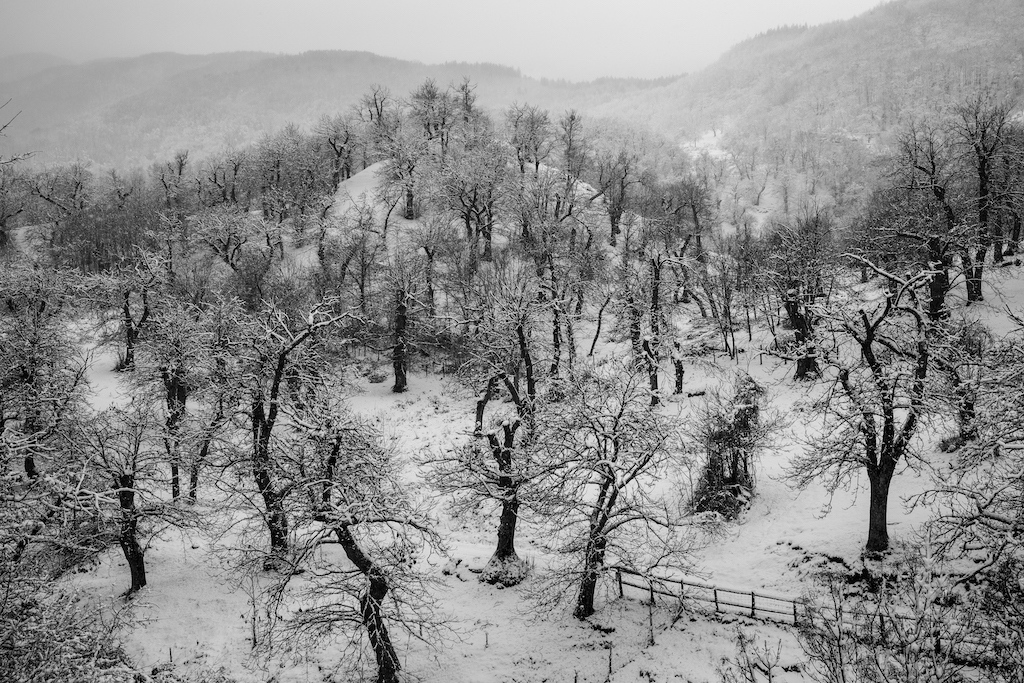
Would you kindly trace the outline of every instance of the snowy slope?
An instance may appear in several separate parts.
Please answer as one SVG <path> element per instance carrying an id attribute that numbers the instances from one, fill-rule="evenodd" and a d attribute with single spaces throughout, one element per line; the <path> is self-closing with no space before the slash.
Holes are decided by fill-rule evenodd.
<path id="1" fill-rule="evenodd" d="M 782 643 L 782 663 L 791 668 L 802 658 L 791 630 L 742 617 L 686 613 L 680 619 L 671 603 L 660 604 L 651 612 L 637 599 L 619 600 L 615 594 L 602 594 L 599 615 L 584 624 L 563 613 L 539 614 L 528 600 L 529 584 L 506 590 L 478 583 L 473 569 L 481 568 L 493 550 L 495 517 L 478 526 L 449 518 L 441 501 L 435 508 L 451 560 L 437 560 L 431 570 L 442 582 L 436 596 L 452 630 L 439 649 L 429 650 L 414 641 L 397 643 L 408 671 L 422 683 L 525 681 L 717 681 L 723 657 L 733 657 L 736 628 L 743 628 L 759 640 Z M 815 420 L 796 411 L 810 389 L 791 380 L 793 366 L 756 352 L 768 339 L 762 330 L 734 363 L 721 357 L 687 367 L 687 389 L 692 391 L 728 381 L 737 364 L 770 390 L 769 407 L 793 418 L 772 449 L 761 456 L 756 498 L 724 537 L 701 553 L 697 562 L 705 581 L 747 590 L 764 589 L 796 598 L 812 589 L 814 574 L 824 569 L 857 569 L 867 530 L 866 480 L 832 497 L 820 483 L 795 492 L 781 476 Z M 150 585 L 134 601 L 137 626 L 126 633 L 126 648 L 146 670 L 166 665 L 218 667 L 242 681 L 318 681 L 345 660 L 338 648 L 267 662 L 251 657 L 252 586 L 238 585 L 224 568 L 215 542 L 202 536 L 167 532 L 156 538 L 147 552 Z M 417 486 L 413 457 L 466 438 L 472 427 L 473 392 L 453 381 L 413 367 L 408 394 L 391 394 L 388 384 L 356 379 L 350 387 L 350 404 L 396 440 L 397 450 L 409 459 L 408 481 Z M 986 291 L 987 303 L 969 310 L 1001 335 L 1012 329 L 1003 307 L 1024 308 L 1024 278 L 1019 267 L 997 270 Z M 901 501 L 925 489 L 926 475 L 904 470 L 894 480 L 890 502 L 891 535 L 896 539 L 911 538 L 928 511 L 906 509 Z M 74 578 L 77 585 L 114 605 L 125 586 L 127 569 L 119 552 L 111 549 L 97 567 Z M 98 407 L 117 399 L 117 376 L 107 370 L 108 356 L 97 356 L 92 377 Z M 377 169 L 373 167 L 344 183 L 335 210 L 344 212 L 345 202 L 373 194 Z M 522 556 L 543 564 L 534 529 L 525 522 L 517 540 Z M 685 421 L 701 397 L 670 400 L 664 409 Z M 597 356 L 620 354 L 623 346 L 602 341 Z M 589 345 L 593 320 L 582 326 L 579 339 Z M 798 672 L 788 672 L 782 680 L 804 680 Z M 942 434 L 925 434 L 932 446 Z M 648 645 L 653 623 L 654 645 Z M 387 361 L 377 361 L 386 373 Z"/>

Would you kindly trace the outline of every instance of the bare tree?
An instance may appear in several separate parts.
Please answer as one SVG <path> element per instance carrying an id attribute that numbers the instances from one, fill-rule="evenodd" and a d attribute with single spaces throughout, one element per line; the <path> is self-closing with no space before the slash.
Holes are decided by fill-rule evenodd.
<path id="1" fill-rule="evenodd" d="M 72 272 L 11 264 L 4 266 L 0 272 L 0 288 L 4 293 L 0 316 L 0 439 L 9 437 L 23 444 L 20 450 L 25 475 L 33 481 L 52 461 L 52 441 L 75 415 L 82 409 L 85 396 L 87 359 L 76 347 L 67 329 L 76 297 L 80 292 L 79 277 Z"/>
<path id="2" fill-rule="evenodd" d="M 147 585 L 144 549 L 145 545 L 144 535 L 152 532 L 153 521 L 160 520 L 180 526 L 189 522 L 191 516 L 159 496 L 156 492 L 163 460 L 159 444 L 159 422 L 150 407 L 139 403 L 134 403 L 125 408 L 111 407 L 94 417 L 80 421 L 64 433 L 67 442 L 65 448 L 75 464 L 61 473 L 69 492 L 65 498 L 72 509 L 106 516 L 113 514 L 117 530 L 116 537 L 129 568 L 131 583 L 125 595 L 130 596 Z"/>
<path id="3" fill-rule="evenodd" d="M 289 646 L 312 647 L 335 637 L 350 647 L 365 637 L 375 658 L 377 683 L 397 683 L 401 666 L 391 629 L 401 628 L 411 637 L 429 639 L 437 626 L 426 589 L 427 579 L 416 563 L 440 543 L 423 510 L 400 483 L 400 471 L 392 448 L 380 434 L 337 399 L 337 387 L 322 384 L 309 393 L 309 401 L 289 411 L 290 457 L 297 472 L 306 473 L 295 481 L 297 495 L 289 500 L 289 511 L 304 530 L 289 557 L 290 568 L 263 594 L 269 605 L 268 614 L 290 614 L 269 623 L 264 642 L 272 647 L 280 635 Z"/>
<path id="4" fill-rule="evenodd" d="M 278 435 L 283 404 L 303 402 L 305 388 L 321 374 L 323 369 L 314 344 L 318 336 L 345 317 L 334 310 L 336 302 L 325 300 L 312 305 L 304 318 L 296 319 L 280 309 L 268 306 L 261 314 L 242 317 L 236 322 L 242 337 L 241 343 L 235 342 L 233 365 L 240 402 L 236 412 L 250 430 L 249 455 L 244 461 L 249 468 L 263 507 L 259 512 L 268 530 L 270 551 L 262 565 L 268 570 L 282 568 L 290 546 L 287 499 L 293 487 L 290 481 L 294 475 L 281 459 L 281 444 Z"/>
<path id="5" fill-rule="evenodd" d="M 581 620 L 594 614 L 597 586 L 608 566 L 618 564 L 647 574 L 659 567 L 686 568 L 692 552 L 706 541 L 715 519 L 705 516 L 686 517 L 682 501 L 655 483 L 672 474 L 674 434 L 667 418 L 651 410 L 649 397 L 644 387 L 645 375 L 629 367 L 613 366 L 598 368 L 592 376 L 579 379 L 562 403 L 546 405 L 551 409 L 537 416 L 538 433 L 536 442 L 550 468 L 550 477 L 542 481 L 548 500 L 546 531 L 561 560 L 543 577 L 539 593 L 553 605 L 560 604 L 573 593 L 573 614 Z"/>
<path id="6" fill-rule="evenodd" d="M 982 286 L 982 276 L 986 254 L 992 241 L 993 219 L 997 212 L 998 184 L 997 176 L 1007 151 L 1013 107 L 1010 101 L 997 97 L 994 93 L 982 91 L 969 97 L 954 108 L 952 119 L 952 131 L 966 151 L 964 162 L 974 184 L 973 203 L 975 219 L 973 260 L 968 252 L 964 262 L 968 302 L 981 301 L 983 297 Z M 996 260 L 1001 260 L 1001 252 Z"/>
<path id="7" fill-rule="evenodd" d="M 833 308 L 823 320 L 835 342 L 821 354 L 823 366 L 828 369 L 828 388 L 814 404 L 825 420 L 807 452 L 792 461 L 788 474 L 799 487 L 821 477 L 831 491 L 847 484 L 855 474 L 865 470 L 869 483 L 869 525 L 866 551 L 880 552 L 888 549 L 887 511 L 890 485 L 898 464 L 915 455 L 914 440 L 917 430 L 930 411 L 937 410 L 934 391 L 928 383 L 931 351 L 925 320 L 915 290 L 928 278 L 926 273 L 909 280 L 878 270 L 894 287 L 880 304 L 853 303 L 847 311 Z"/>
<path id="8" fill-rule="evenodd" d="M 475 357 L 464 371 L 471 381 L 483 386 L 477 397 L 472 443 L 458 445 L 443 455 L 426 458 L 429 480 L 440 492 L 454 495 L 456 513 L 475 508 L 485 501 L 498 504 L 500 508 L 495 551 L 480 575 L 480 581 L 507 586 L 518 584 L 526 577 L 527 565 L 516 552 L 515 541 L 520 515 L 535 511 L 537 479 L 546 473 L 547 466 L 533 447 L 539 396 L 539 383 L 535 344 L 531 341 L 541 308 L 535 293 L 539 282 L 512 268 L 491 283 L 491 288 L 485 291 L 478 334 L 481 339 Z M 501 394 L 508 395 L 512 408 L 494 410 Z"/>

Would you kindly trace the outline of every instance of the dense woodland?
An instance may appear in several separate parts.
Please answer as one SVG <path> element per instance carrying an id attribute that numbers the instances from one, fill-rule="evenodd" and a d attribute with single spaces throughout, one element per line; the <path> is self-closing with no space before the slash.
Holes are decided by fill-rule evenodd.
<path id="1" fill-rule="evenodd" d="M 684 378 L 698 364 L 761 355 L 764 363 L 788 363 L 814 426 L 786 473 L 793 487 L 822 482 L 832 491 L 864 478 L 864 558 L 894 558 L 887 520 L 891 483 L 907 466 L 930 473 L 933 483 L 918 503 L 932 510 L 917 563 L 850 579 L 867 583 L 872 615 L 851 625 L 816 604 L 843 605 L 841 585 L 816 585 L 800 637 L 811 681 L 1021 681 L 1024 656 L 1022 509 L 1024 452 L 1024 326 L 1019 300 L 1005 309 L 1014 332 L 988 331 L 971 312 L 996 298 L 1001 278 L 1019 269 L 1024 198 L 1024 122 L 1015 86 L 1000 78 L 959 83 L 928 109 L 894 112 L 874 142 L 830 128 L 806 135 L 725 125 L 694 145 L 632 122 L 520 102 L 492 112 L 480 105 L 476 81 L 426 79 L 404 92 L 376 84 L 308 126 L 287 125 L 216 154 L 181 150 L 144 168 L 101 169 L 89 163 L 41 164 L 10 150 L 0 157 L 0 564 L 0 678 L 30 681 L 227 680 L 210 671 L 141 672 L 117 645 L 120 624 L 70 589 L 66 579 L 108 552 L 123 552 L 125 603 L 147 588 L 146 551 L 162 535 L 178 529 L 217 538 L 238 577 L 252 577 L 267 618 L 253 624 L 253 650 L 287 652 L 333 640 L 349 643 L 357 668 L 382 683 L 404 680 L 402 642 L 438 647 L 449 635 L 432 587 L 439 580 L 423 557 L 446 552 L 438 515 L 464 516 L 494 535 L 494 552 L 479 581 L 519 590 L 539 614 L 562 610 L 586 621 L 602 609 L 599 587 L 617 566 L 647 577 L 687 569 L 757 495 L 757 454 L 773 445 L 788 418 L 773 411 L 764 386 L 740 372 L 679 423 L 662 408 L 685 397 Z M 400 452 L 380 427 L 349 408 L 345 386 L 360 372 L 400 393 L 440 373 L 475 394 L 474 428 L 425 453 Z M 90 354 L 114 347 L 124 396 L 104 409 L 89 404 Z M 743 648 L 721 680 L 770 681 L 774 667 Z M 547 537 L 548 558 L 538 567 L 517 552 L 517 529 L 527 521 Z M 920 628 L 881 633 L 875 625 L 904 615 Z M 964 654 L 967 633 L 983 634 L 987 647 Z M 31 124 L 4 107 L 6 130 Z M 345 191 L 359 177 L 373 177 L 362 195 Z M 698 472 L 690 487 L 679 485 L 682 470 Z M 367 369 L 368 353 L 387 360 Z"/>

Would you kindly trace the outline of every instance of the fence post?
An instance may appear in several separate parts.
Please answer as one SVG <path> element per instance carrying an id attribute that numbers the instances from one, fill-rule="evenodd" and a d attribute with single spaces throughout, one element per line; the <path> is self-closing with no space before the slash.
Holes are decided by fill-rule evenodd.
<path id="1" fill-rule="evenodd" d="M 616 576 L 617 580 L 619 597 L 622 598 L 624 597 L 623 583 L 622 578 L 622 573 L 620 568 L 616 568 Z"/>
<path id="2" fill-rule="evenodd" d="M 794 625 L 798 625 L 798 618 L 797 605 L 795 601 L 791 604 L 793 604 L 793 613 Z"/>
<path id="3" fill-rule="evenodd" d="M 717 588 L 713 588 L 713 593 L 715 608 L 715 612 L 718 613 L 719 611 L 719 606 Z"/>
<path id="4" fill-rule="evenodd" d="M 756 618 L 756 609 L 755 594 L 752 590 L 751 595 L 751 618 Z"/>

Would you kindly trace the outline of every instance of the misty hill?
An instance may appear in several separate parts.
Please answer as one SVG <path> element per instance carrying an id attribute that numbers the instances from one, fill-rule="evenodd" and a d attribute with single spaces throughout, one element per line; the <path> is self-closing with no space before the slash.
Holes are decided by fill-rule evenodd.
<path id="1" fill-rule="evenodd" d="M 321 51 L 299 54 L 237 53 L 202 55 L 164 53 L 75 64 L 24 56 L 0 60 L 0 97 L 13 99 L 9 109 L 22 112 L 4 144 L 6 152 L 36 151 L 35 164 L 82 158 L 106 165 L 139 165 L 170 157 L 176 150 L 189 149 L 197 156 L 248 142 L 287 123 L 311 124 L 323 114 L 332 114 L 350 107 L 376 83 L 388 87 L 395 96 L 404 96 L 429 77 L 443 85 L 469 77 L 476 85 L 480 106 L 497 110 L 517 100 L 559 110 L 570 107 L 586 108 L 665 84 L 667 80 L 602 79 L 584 84 L 526 78 L 512 68 L 488 64 L 451 63 L 431 65 L 379 56 L 365 52 Z"/>
<path id="2" fill-rule="evenodd" d="M 531 79 L 510 68 L 491 64 L 454 63 L 431 65 L 358 52 L 325 51 L 291 55 L 240 53 L 205 55 L 158 54 L 74 64 L 40 54 L 0 59 L 0 101 L 13 98 L 7 111 L 22 111 L 3 144 L 3 152 L 38 151 L 33 163 L 42 164 L 78 158 L 115 166 L 145 165 L 187 148 L 196 157 L 248 142 L 289 122 L 308 126 L 323 114 L 346 110 L 375 84 L 385 85 L 395 96 L 404 96 L 429 77 L 444 85 L 468 77 L 477 84 L 478 104 L 495 112 L 513 102 L 528 102 L 558 112 L 573 106 L 585 113 L 636 120 L 679 138 L 694 138 L 710 128 L 740 130 L 748 133 L 840 130 L 869 138 L 893 128 L 904 115 L 946 102 L 982 83 L 997 82 L 1019 95 L 1024 85 L 1024 4 L 1019 0 L 893 0 L 853 19 L 812 27 L 781 27 L 740 43 L 707 69 L 682 79 L 603 79 L 587 83 Z"/>
<path id="3" fill-rule="evenodd" d="M 687 136 L 697 135 L 714 125 L 755 130 L 765 127 L 839 129 L 869 134 L 890 129 L 903 115 L 935 106 L 984 83 L 998 83 L 1018 96 L 1024 87 L 1024 4 L 1020 0 L 894 0 L 854 18 L 813 27 L 797 26 L 779 28 L 737 44 L 713 65 L 687 78 L 599 108 L 605 115 L 644 115 L 653 126 Z"/>

